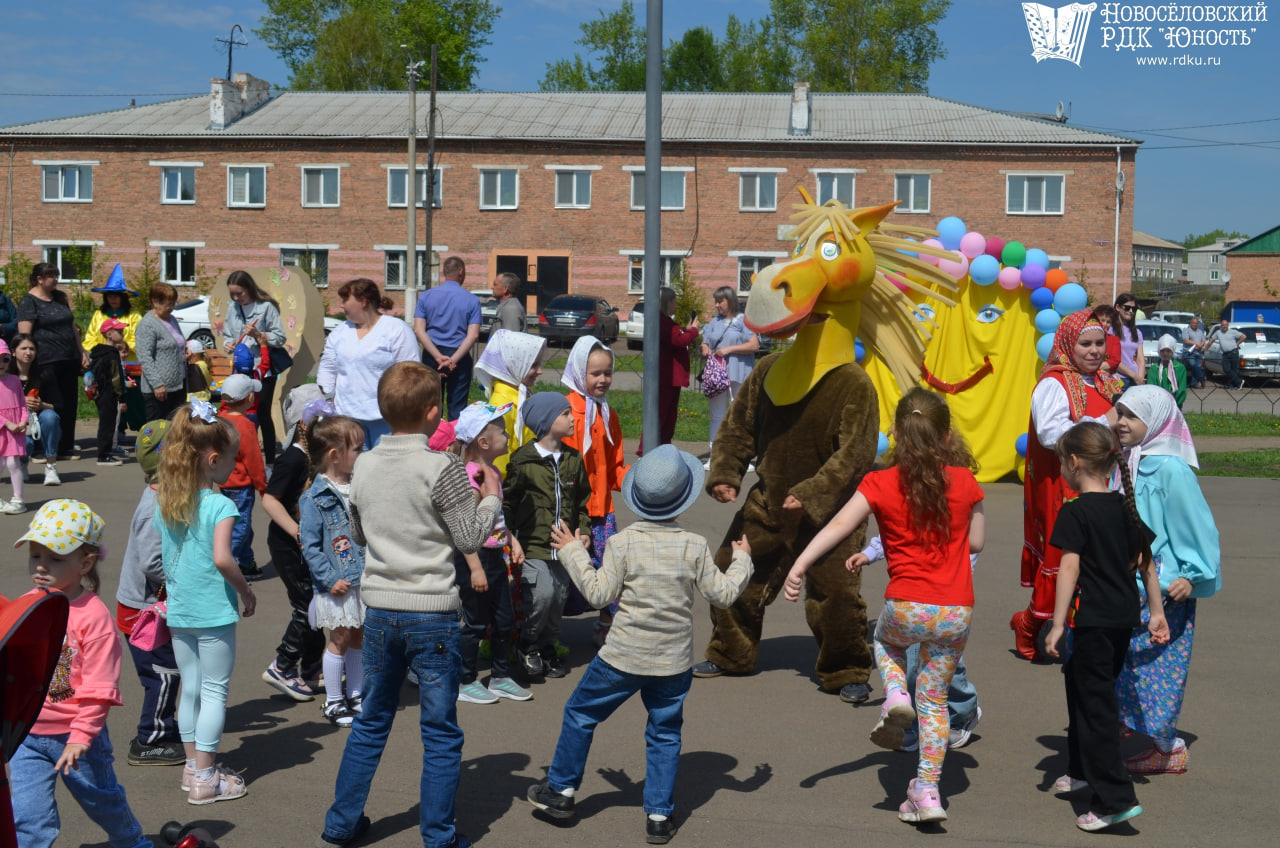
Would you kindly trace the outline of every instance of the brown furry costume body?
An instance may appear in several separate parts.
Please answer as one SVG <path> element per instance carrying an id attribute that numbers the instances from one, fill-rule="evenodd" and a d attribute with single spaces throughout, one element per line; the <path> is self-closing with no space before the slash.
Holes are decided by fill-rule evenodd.
<path id="1" fill-rule="evenodd" d="M 724 483 L 738 489 L 749 462 L 755 458 L 759 480 L 746 495 L 715 556 L 718 567 L 727 569 L 732 553 L 730 542 L 747 534 L 756 570 L 739 600 L 728 610 L 711 609 L 714 632 L 705 656 L 729 673 L 749 673 L 756 665 L 765 607 L 775 599 L 797 555 L 848 500 L 875 459 L 880 414 L 874 385 L 861 367 L 852 363 L 833 368 L 798 402 L 776 407 L 763 387 L 765 378 L 780 354 L 763 357 L 737 394 L 715 440 L 706 491 Z M 864 545 L 865 526 L 841 543 L 808 573 L 805 614 L 819 647 L 816 669 L 822 687 L 833 692 L 850 683 L 866 683 L 873 663 L 866 641 L 867 623 L 866 606 L 860 594 L 860 577 L 845 570 L 842 563 Z M 790 493 L 803 504 L 803 510 L 783 510 L 782 503 Z"/>

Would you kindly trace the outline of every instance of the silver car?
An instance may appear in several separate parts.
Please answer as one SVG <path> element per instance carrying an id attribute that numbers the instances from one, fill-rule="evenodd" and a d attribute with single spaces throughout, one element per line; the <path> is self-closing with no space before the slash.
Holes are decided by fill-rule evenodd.
<path id="1" fill-rule="evenodd" d="M 1280 325 L 1257 323 L 1238 323 L 1230 326 L 1246 336 L 1241 340 L 1239 370 L 1242 377 L 1267 380 L 1280 378 Z M 1204 356 L 1204 367 L 1208 373 L 1223 375 L 1222 354 L 1219 342 L 1220 327 L 1215 327 L 1210 334 Z"/>

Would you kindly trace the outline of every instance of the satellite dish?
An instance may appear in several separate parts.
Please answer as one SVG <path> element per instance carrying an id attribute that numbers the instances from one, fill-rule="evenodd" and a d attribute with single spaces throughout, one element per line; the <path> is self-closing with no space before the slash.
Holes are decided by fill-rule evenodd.
<path id="1" fill-rule="evenodd" d="M 1064 116 L 1064 105 L 1062 101 L 1058 101 L 1056 105 L 1055 116 L 1057 120 L 1062 121 Z"/>
<path id="2" fill-rule="evenodd" d="M 1118 169 L 1116 177 L 1116 189 L 1119 191 L 1123 191 L 1126 181 L 1126 177 L 1124 172 L 1122 169 Z"/>
<path id="3" fill-rule="evenodd" d="M 1231 278 L 1230 272 L 1222 272 L 1221 278 L 1224 283 L 1230 282 Z"/>

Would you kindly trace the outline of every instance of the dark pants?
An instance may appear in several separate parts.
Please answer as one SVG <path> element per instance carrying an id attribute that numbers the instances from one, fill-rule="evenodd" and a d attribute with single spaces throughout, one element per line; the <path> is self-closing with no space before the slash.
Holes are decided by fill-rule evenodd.
<path id="1" fill-rule="evenodd" d="M 62 431 L 58 449 L 58 456 L 68 456 L 73 452 L 80 383 L 81 364 L 79 360 L 67 360 L 42 364 L 39 368 L 41 393 L 43 399 L 52 405 L 60 420 Z"/>
<path id="2" fill-rule="evenodd" d="M 1188 351 L 1185 356 L 1184 360 L 1192 385 L 1203 385 L 1205 382 L 1205 373 L 1203 367 L 1203 354 L 1199 351 Z"/>
<path id="3" fill-rule="evenodd" d="M 181 389 L 175 391 L 171 390 L 167 392 L 166 398 L 162 400 L 158 399 L 152 392 L 144 395 L 147 421 L 168 419 L 172 412 L 186 402 L 186 391 Z"/>
<path id="4" fill-rule="evenodd" d="M 120 417 L 119 407 L 120 397 L 116 394 L 109 381 L 99 387 L 99 392 L 95 401 L 98 409 L 97 454 L 99 460 L 104 460 L 110 457 L 113 448 L 117 430 L 117 422 Z"/>
<path id="5" fill-rule="evenodd" d="M 443 420 L 456 421 L 469 402 L 469 396 L 473 370 L 473 359 L 470 353 L 458 361 L 453 371 L 441 374 L 442 384 L 442 397 L 447 406 L 447 410 L 443 416 Z M 435 361 L 424 350 L 423 361 L 429 368 L 437 368 Z M 457 347 L 437 347 L 441 353 L 448 356 L 456 352 Z"/>
<path id="6" fill-rule="evenodd" d="M 142 707 L 137 729 L 137 740 L 142 744 L 152 746 L 168 742 L 179 743 L 180 739 L 176 718 L 176 707 L 180 689 L 180 677 L 171 642 L 167 642 L 152 651 L 146 651 L 128 642 L 135 669 L 143 689 Z"/>
<path id="7" fill-rule="evenodd" d="M 1120 726 L 1118 702 L 1115 689 L 1118 676 L 1123 668 L 1132 630 L 1124 628 L 1078 627 L 1074 630 L 1072 651 L 1063 668 L 1069 719 L 1068 730 L 1068 774 L 1088 782 L 1093 790 L 1092 811 L 1100 816 L 1122 812 L 1138 804 L 1132 781 L 1120 753 Z"/>
<path id="8" fill-rule="evenodd" d="M 668 444 L 673 440 L 679 411 L 679 399 L 683 388 L 664 384 L 659 387 L 659 444 Z M 643 437 L 637 450 L 637 456 L 643 456 L 645 449 Z"/>
<path id="9" fill-rule="evenodd" d="M 272 409 L 277 381 L 276 375 L 270 375 L 261 380 L 261 390 L 257 396 L 257 425 L 262 436 L 264 461 L 269 466 L 274 464 L 277 451 L 277 442 Z"/>
<path id="10" fill-rule="evenodd" d="M 1240 352 L 1238 346 L 1236 349 L 1222 352 L 1222 365 L 1227 381 L 1228 387 L 1234 387 L 1242 385 L 1243 381 L 1239 372 Z"/>
<path id="11" fill-rule="evenodd" d="M 278 539 L 275 524 L 268 533 L 268 546 L 272 562 L 284 585 L 291 610 L 290 618 L 277 649 L 276 667 L 285 674 L 296 669 L 304 670 L 314 667 L 321 661 L 325 643 L 323 632 L 312 628 L 308 621 L 308 609 L 314 592 L 309 571 L 302 558 L 301 551 L 296 541 Z"/>
<path id="12" fill-rule="evenodd" d="M 463 621 L 459 637 L 459 650 L 461 657 L 460 686 L 477 680 L 479 646 L 492 624 L 491 649 L 493 678 L 510 678 L 508 657 L 510 634 L 514 626 L 514 612 L 504 556 L 502 549 L 482 548 L 478 554 L 488 582 L 488 589 L 480 594 L 470 588 L 469 569 L 461 555 L 455 555 L 456 578 L 462 605 Z"/>

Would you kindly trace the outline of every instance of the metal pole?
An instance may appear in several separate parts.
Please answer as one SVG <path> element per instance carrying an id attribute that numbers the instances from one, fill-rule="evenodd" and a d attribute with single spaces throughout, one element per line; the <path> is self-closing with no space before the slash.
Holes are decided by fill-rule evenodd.
<path id="1" fill-rule="evenodd" d="M 647 39 L 645 105 L 645 165 L 644 188 L 645 193 L 643 277 L 644 329 L 643 411 L 642 418 L 643 445 L 651 449 L 660 443 L 659 399 L 661 376 L 659 365 L 661 258 L 661 137 L 662 81 L 662 0 L 650 0 L 646 5 L 647 17 L 646 35 Z"/>
<path id="2" fill-rule="evenodd" d="M 433 218 L 435 139 L 434 118 L 436 107 L 437 81 L 437 47 L 434 43 L 431 47 L 430 72 L 426 190 L 424 201 L 425 209 L 425 272 L 424 289 L 434 287 L 438 281 L 432 271 L 434 254 L 433 243 Z"/>
<path id="3" fill-rule="evenodd" d="M 1117 174 L 1115 188 L 1116 193 L 1115 200 L 1116 207 L 1115 216 L 1115 225 L 1113 237 L 1113 280 L 1112 305 L 1116 302 L 1118 294 L 1118 253 L 1119 241 L 1118 237 L 1121 212 L 1121 206 L 1124 183 L 1124 175 L 1122 167 L 1121 148 L 1117 145 Z"/>
<path id="4" fill-rule="evenodd" d="M 407 70 L 409 102 L 408 159 L 406 179 L 407 232 L 405 258 L 402 267 L 405 285 L 405 306 L 404 321 L 412 327 L 414 310 L 417 298 L 416 259 L 417 236 L 416 225 L 416 195 L 417 191 L 416 168 L 416 145 L 417 127 L 416 104 L 416 85 L 420 63 L 410 58 Z M 408 45 L 401 45 L 407 51 Z"/>

